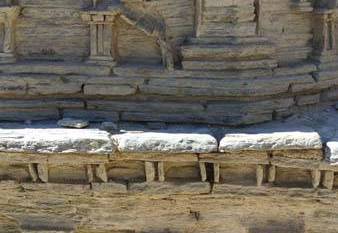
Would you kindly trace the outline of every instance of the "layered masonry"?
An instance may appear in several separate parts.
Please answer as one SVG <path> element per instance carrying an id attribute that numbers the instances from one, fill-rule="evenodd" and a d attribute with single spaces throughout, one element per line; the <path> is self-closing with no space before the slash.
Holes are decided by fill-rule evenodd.
<path id="1" fill-rule="evenodd" d="M 0 30 L 0 54 L 3 58 L 0 67 L 0 121 L 15 121 L 54 120 L 72 117 L 94 122 L 107 121 L 122 122 L 192 123 L 234 126 L 254 124 L 284 118 L 308 108 L 315 108 L 332 104 L 338 99 L 336 90 L 337 78 L 336 61 L 335 10 L 318 7 L 307 1 L 221 0 L 141 1 L 137 0 L 91 1 L 87 0 L 70 3 L 64 0 L 26 1 L 9 1 L 0 5 L 0 25 L 4 30 Z"/>
<path id="2" fill-rule="evenodd" d="M 227 192 L 229 185 L 234 189 L 241 187 L 264 187 L 273 189 L 278 187 L 286 189 L 293 188 L 307 189 L 314 188 L 326 188 L 332 190 L 335 186 L 335 172 L 337 172 L 335 142 L 328 142 L 325 147 L 319 134 L 311 128 L 280 123 L 265 126 L 245 128 L 239 131 L 232 129 L 223 130 L 219 128 L 217 135 L 226 132 L 219 142 L 210 129 L 204 128 L 169 127 L 168 129 L 149 132 L 145 131 L 127 131 L 119 133 L 110 133 L 97 129 L 67 129 L 57 128 L 54 124 L 30 126 L 18 125 L 0 129 L 0 146 L 1 180 L 15 180 L 26 183 L 36 182 L 62 184 L 90 184 L 93 189 L 99 192 L 124 193 L 177 193 L 194 194 L 203 193 L 207 194 Z M 326 160 L 324 154 L 326 150 Z"/>

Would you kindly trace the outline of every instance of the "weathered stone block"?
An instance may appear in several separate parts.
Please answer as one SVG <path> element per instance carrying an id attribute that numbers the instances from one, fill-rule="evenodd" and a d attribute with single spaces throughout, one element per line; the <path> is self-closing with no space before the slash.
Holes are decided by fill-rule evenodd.
<path id="1" fill-rule="evenodd" d="M 225 135 L 225 137 L 221 140 L 219 148 L 220 152 L 231 152 L 251 150 L 263 151 L 284 150 L 309 150 L 316 149 L 320 150 L 322 148 L 322 144 L 321 139 L 318 133 L 310 129 L 303 128 L 295 129 L 290 128 L 282 129 L 274 128 L 272 129 L 263 130 L 257 132 L 232 134 L 230 133 Z"/>
<path id="2" fill-rule="evenodd" d="M 133 95 L 136 93 L 137 89 L 134 87 L 127 85 L 113 85 L 115 86 L 105 84 L 103 85 L 91 84 L 89 85 L 85 85 L 84 88 L 84 94 L 87 95 L 93 95 L 112 96 L 122 96 Z"/>
<path id="3" fill-rule="evenodd" d="M 15 95 L 13 96 L 21 95 L 25 95 L 27 90 L 27 88 L 26 81 L 14 76 L 0 76 L 0 95 L 5 96 L 10 95 L 8 96 Z"/>
<path id="4" fill-rule="evenodd" d="M 205 134 L 197 134 L 167 133 L 146 133 L 129 133 L 118 135 L 113 135 L 112 138 L 113 142 L 117 145 L 119 151 L 123 153 L 142 152 L 150 152 L 173 153 L 200 153 L 213 152 L 217 151 L 217 147 L 218 145 L 217 141 L 213 136 Z"/>
<path id="5" fill-rule="evenodd" d="M 108 132 L 106 132 L 94 129 L 64 129 L 46 128 L 42 129 L 34 128 L 29 128 L 25 129 L 0 129 L 0 151 L 5 152 L 39 153 L 76 153 L 99 154 L 108 154 L 115 150 L 115 146 L 111 143 Z"/>
<path id="6" fill-rule="evenodd" d="M 326 159 L 329 162 L 334 164 L 338 162 L 338 142 L 334 140 L 330 140 L 330 141 L 326 143 L 325 153 Z"/>

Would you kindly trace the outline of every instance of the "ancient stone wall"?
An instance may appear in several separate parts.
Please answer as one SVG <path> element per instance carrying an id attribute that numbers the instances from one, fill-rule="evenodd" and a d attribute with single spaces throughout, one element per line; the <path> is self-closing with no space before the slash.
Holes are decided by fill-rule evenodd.
<path id="1" fill-rule="evenodd" d="M 333 0 L 30 0 L 0 0 L 0 233 L 193 233 L 197 232 L 248 233 L 336 233 L 338 220 L 337 202 L 338 178 L 338 114 L 331 106 L 338 100 L 337 23 L 337 2 Z M 77 120 L 64 118 L 81 118 L 77 121 L 88 129 L 65 129 Z M 244 127 L 228 127 L 266 122 L 270 123 Z"/>
<path id="2" fill-rule="evenodd" d="M 7 3 L 1 8 L 4 16 L 11 15 L 9 21 L 4 20 L 2 42 L 0 88 L 1 120 L 25 120 L 56 119 L 64 117 L 86 118 L 92 121 L 123 121 L 201 123 L 228 125 L 252 124 L 289 116 L 304 109 L 333 103 L 338 97 L 335 87 L 337 81 L 336 60 L 336 9 L 326 9 L 308 1 L 220 0 L 143 1 L 139 0 L 109 1 L 83 1 L 53 1 L 21 0 Z"/>

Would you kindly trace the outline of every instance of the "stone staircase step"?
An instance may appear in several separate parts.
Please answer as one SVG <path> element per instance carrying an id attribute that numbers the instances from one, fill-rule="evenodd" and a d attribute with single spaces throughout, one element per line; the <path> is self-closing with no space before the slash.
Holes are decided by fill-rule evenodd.
<path id="1" fill-rule="evenodd" d="M 277 61 L 273 59 L 261 59 L 263 60 L 243 61 L 183 61 L 182 64 L 184 69 L 189 70 L 237 70 L 256 69 L 260 68 L 265 69 L 269 69 L 276 68 L 277 66 Z"/>
<path id="2" fill-rule="evenodd" d="M 184 61 L 191 60 L 218 61 L 231 60 L 259 59 L 270 58 L 275 52 L 275 48 L 270 44 L 251 44 L 229 45 L 225 45 L 227 44 L 222 45 L 198 45 L 184 46 L 182 49 L 182 53 Z"/>

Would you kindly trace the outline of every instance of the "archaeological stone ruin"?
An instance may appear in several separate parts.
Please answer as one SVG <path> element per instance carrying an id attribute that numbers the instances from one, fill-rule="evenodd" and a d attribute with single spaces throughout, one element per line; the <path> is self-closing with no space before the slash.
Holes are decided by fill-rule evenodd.
<path id="1" fill-rule="evenodd" d="M 0 0 L 0 233 L 338 233 L 338 4 L 336 0 Z"/>

